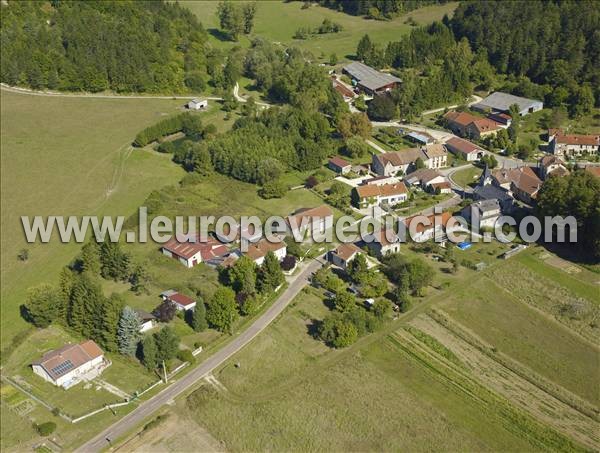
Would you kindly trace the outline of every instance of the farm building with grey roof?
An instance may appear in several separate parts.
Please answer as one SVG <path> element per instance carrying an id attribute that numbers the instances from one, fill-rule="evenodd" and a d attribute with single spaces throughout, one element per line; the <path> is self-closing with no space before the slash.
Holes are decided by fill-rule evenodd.
<path id="1" fill-rule="evenodd" d="M 343 67 L 343 72 L 350 76 L 359 88 L 369 94 L 379 94 L 393 89 L 397 83 L 401 83 L 401 79 L 386 73 L 381 72 L 362 63 L 358 62 L 353 62 Z"/>
<path id="2" fill-rule="evenodd" d="M 490 95 L 478 103 L 474 104 L 471 108 L 482 111 L 490 111 L 494 113 L 502 112 L 507 113 L 510 111 L 510 106 L 516 104 L 519 108 L 520 115 L 523 116 L 543 109 L 543 102 L 538 100 L 529 99 L 502 92 L 495 92 Z"/>

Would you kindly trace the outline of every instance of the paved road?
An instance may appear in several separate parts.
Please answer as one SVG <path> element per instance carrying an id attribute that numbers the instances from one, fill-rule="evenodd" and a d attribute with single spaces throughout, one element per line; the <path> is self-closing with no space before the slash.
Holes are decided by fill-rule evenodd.
<path id="1" fill-rule="evenodd" d="M 444 111 L 446 109 L 450 110 L 451 109 L 455 109 L 459 107 L 459 105 L 452 105 L 444 107 L 429 110 L 425 111 L 422 112 L 422 115 L 427 115 Z M 471 97 L 472 101 L 467 104 L 469 107 L 481 101 L 482 99 L 481 97 L 476 95 L 472 95 Z"/>
<path id="2" fill-rule="evenodd" d="M 220 349 L 193 370 L 147 401 L 142 403 L 133 411 L 78 448 L 76 452 L 96 452 L 109 447 L 107 439 L 115 440 L 126 434 L 135 428 L 158 409 L 190 388 L 206 375 L 222 364 L 245 346 L 281 314 L 286 307 L 309 281 L 311 275 L 323 265 L 323 260 L 321 256 L 319 259 L 310 261 L 300 273 L 290 278 L 288 287 L 272 306 L 247 329 L 224 347 Z"/>

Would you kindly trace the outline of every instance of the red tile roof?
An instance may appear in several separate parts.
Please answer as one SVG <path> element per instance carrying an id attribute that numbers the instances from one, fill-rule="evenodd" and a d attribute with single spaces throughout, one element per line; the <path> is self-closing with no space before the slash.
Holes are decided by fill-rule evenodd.
<path id="1" fill-rule="evenodd" d="M 342 168 L 353 165 L 351 163 L 338 156 L 332 157 L 334 158 L 329 159 L 329 163 L 341 168 Z"/>
<path id="2" fill-rule="evenodd" d="M 443 116 L 451 123 L 453 123 L 462 127 L 466 127 L 471 123 L 481 118 L 466 112 L 449 111 Z"/>
<path id="3" fill-rule="evenodd" d="M 576 134 L 568 135 L 564 135 L 561 133 L 557 133 L 555 139 L 557 143 L 571 145 L 600 146 L 600 135 L 580 135 Z"/>
<path id="4" fill-rule="evenodd" d="M 427 226 L 420 222 L 416 224 L 416 233 L 422 233 L 435 227 L 435 217 L 440 215 L 433 214 L 428 216 L 427 215 L 427 219 L 431 222 L 431 225 Z M 445 228 L 448 223 L 452 217 L 452 216 L 449 212 L 445 212 L 441 214 L 441 225 Z M 403 223 L 406 225 L 407 231 L 410 227 L 411 223 L 415 221 L 420 216 L 417 215 L 404 219 Z"/>
<path id="5" fill-rule="evenodd" d="M 480 151 L 483 149 L 467 140 L 458 137 L 454 137 L 448 141 L 447 144 L 451 149 L 464 154 L 469 154 Z"/>
<path id="6" fill-rule="evenodd" d="M 302 225 L 303 219 L 307 218 L 307 222 L 310 222 L 314 219 L 323 219 L 328 217 L 333 216 L 333 211 L 328 205 L 323 205 L 313 208 L 305 208 L 298 210 L 291 215 L 287 219 L 288 223 L 291 227 L 291 221 L 295 219 L 295 224 L 299 227 Z"/>
<path id="7" fill-rule="evenodd" d="M 55 380 L 89 362 L 103 355 L 103 352 L 93 340 L 88 340 L 78 344 L 72 344 L 66 345 L 60 348 L 46 353 L 37 361 L 33 362 L 33 365 L 40 365 L 48 374 L 51 378 Z"/>
<path id="8" fill-rule="evenodd" d="M 183 294 L 180 293 L 176 293 L 169 296 L 168 295 L 168 300 L 169 300 L 184 307 L 186 307 L 195 303 L 195 301 L 191 298 Z"/>
<path id="9" fill-rule="evenodd" d="M 365 253 L 361 249 L 352 243 L 343 243 L 335 249 L 334 253 L 344 261 L 348 261 L 354 254 L 359 253 Z"/>
<path id="10" fill-rule="evenodd" d="M 265 239 L 262 239 L 256 243 L 249 245 L 246 255 L 253 260 L 256 260 L 265 256 L 271 251 L 274 252 L 278 250 L 282 249 L 286 247 L 286 243 L 282 240 L 277 242 L 270 242 Z"/>
<path id="11" fill-rule="evenodd" d="M 367 198 L 379 196 L 382 197 L 387 197 L 407 193 L 407 189 L 404 183 L 400 181 L 400 182 L 392 184 L 387 184 L 377 185 L 373 184 L 369 185 L 364 185 L 356 187 L 356 191 L 360 198 Z"/>
<path id="12" fill-rule="evenodd" d="M 206 241 L 200 242 L 194 242 L 196 237 L 190 237 L 188 242 L 179 242 L 175 236 L 161 246 L 165 249 L 176 255 L 185 259 L 189 259 L 199 252 L 202 260 L 208 260 L 225 255 L 228 251 L 228 248 L 220 242 L 212 238 L 207 238 Z"/>
<path id="13" fill-rule="evenodd" d="M 498 130 L 500 127 L 498 123 L 490 119 L 486 118 L 480 118 L 472 122 L 472 123 L 479 133 L 483 133 Z"/>

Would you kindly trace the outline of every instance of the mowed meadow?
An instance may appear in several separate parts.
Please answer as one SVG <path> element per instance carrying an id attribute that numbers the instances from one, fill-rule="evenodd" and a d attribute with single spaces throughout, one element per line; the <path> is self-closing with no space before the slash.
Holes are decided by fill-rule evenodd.
<path id="1" fill-rule="evenodd" d="M 598 449 L 598 387 L 592 376 L 597 375 L 599 354 L 598 345 L 585 339 L 574 324 L 564 325 L 559 313 L 551 313 L 542 305 L 546 299 L 554 306 L 560 296 L 566 304 L 572 296 L 588 302 L 591 317 L 598 307 L 597 276 L 581 267 L 573 275 L 550 264 L 551 255 L 536 245 L 507 262 L 498 258 L 505 249 L 498 244 L 476 244 L 467 252 L 456 252 L 461 257 L 485 262 L 488 267 L 482 273 L 462 268 L 454 275 L 439 271 L 425 298 L 415 298 L 413 309 L 390 322 L 381 330 L 362 338 L 346 349 L 332 350 L 314 337 L 314 326 L 331 310 L 321 289 L 308 287 L 287 307 L 286 312 L 247 347 L 214 372 L 213 376 L 179 403 L 175 412 L 187 420 L 193 420 L 231 451 L 268 450 L 364 450 L 581 451 Z M 516 271 L 532 289 L 537 286 L 526 271 L 536 272 L 538 283 L 547 287 L 546 293 L 534 294 L 515 284 L 513 290 L 507 290 L 506 278 L 517 282 Z M 401 253 L 410 256 L 414 253 L 406 246 Z M 427 260 L 434 266 L 440 265 L 428 255 Z"/>
<path id="2" fill-rule="evenodd" d="M 351 15 L 313 4 L 309 8 L 303 9 L 303 2 L 258 1 L 254 30 L 251 36 L 261 36 L 268 40 L 287 46 L 295 46 L 311 52 L 318 58 L 328 61 L 330 54 L 335 53 L 339 59 L 346 59 L 354 54 L 359 40 L 365 34 L 369 34 L 373 42 L 385 46 L 390 41 L 398 40 L 401 35 L 409 33 L 412 28 L 406 21 L 411 17 L 415 24 L 421 25 L 442 19 L 445 14 L 451 16 L 459 2 L 450 2 L 446 4 L 424 7 L 388 21 L 379 21 Z M 228 48 L 238 45 L 249 46 L 249 39 L 242 36 L 239 43 L 228 41 L 219 30 L 219 21 L 217 15 L 218 1 L 185 1 L 184 5 L 196 14 L 213 38 L 211 42 L 217 47 Z M 313 29 L 319 26 L 325 18 L 340 24 L 343 28 L 342 32 L 319 35 L 314 35 L 305 40 L 292 39 L 297 28 L 308 27 Z"/>
<path id="3" fill-rule="evenodd" d="M 75 243 L 63 244 L 54 239 L 48 244 L 27 244 L 21 224 L 20 215 L 131 215 L 152 190 L 179 181 L 184 173 L 182 169 L 171 162 L 171 156 L 146 151 L 132 150 L 129 145 L 137 132 L 167 115 L 176 113 L 183 104 L 184 100 L 144 99 L 106 99 L 75 97 L 49 97 L 15 93 L 2 90 L 1 105 L 1 166 L 2 212 L 1 267 L 2 349 L 6 348 L 15 335 L 29 327 L 19 314 L 19 306 L 23 303 L 27 288 L 44 282 L 55 283 L 61 267 L 69 263 L 78 252 L 80 245 Z M 24 248 L 29 249 L 29 258 L 26 262 L 18 261 L 17 254 Z"/>

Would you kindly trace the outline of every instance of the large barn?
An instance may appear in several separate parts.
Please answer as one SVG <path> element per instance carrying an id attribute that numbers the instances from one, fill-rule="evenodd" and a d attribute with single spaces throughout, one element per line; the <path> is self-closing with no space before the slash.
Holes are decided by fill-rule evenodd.
<path id="1" fill-rule="evenodd" d="M 401 83 L 401 79 L 386 73 L 383 73 L 360 62 L 352 62 L 343 68 L 344 73 L 351 77 L 353 83 L 366 93 L 370 95 L 380 94 L 391 90 L 399 83 Z"/>

